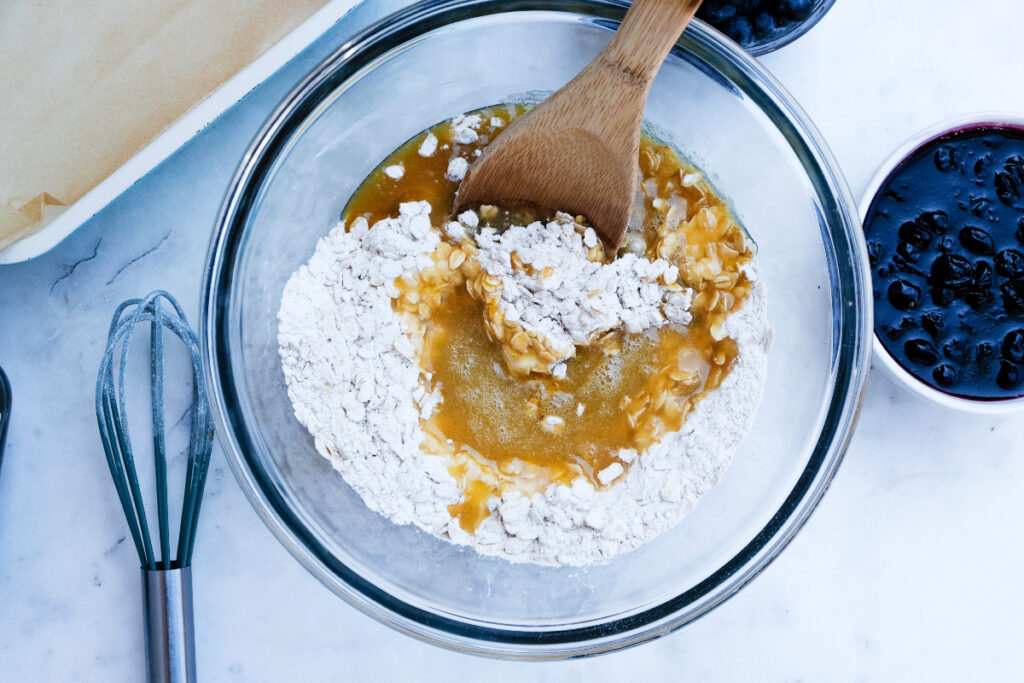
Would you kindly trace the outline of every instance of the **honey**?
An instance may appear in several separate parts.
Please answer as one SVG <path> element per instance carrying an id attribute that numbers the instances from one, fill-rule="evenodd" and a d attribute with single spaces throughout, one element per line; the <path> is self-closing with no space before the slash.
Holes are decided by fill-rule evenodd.
<path id="1" fill-rule="evenodd" d="M 671 148 L 644 136 L 639 159 L 643 200 L 622 247 L 651 259 L 663 258 L 678 266 L 680 285 L 693 288 L 692 322 L 684 327 L 668 325 L 636 334 L 614 331 L 574 350 L 563 379 L 537 371 L 538 363 L 515 363 L 527 354 L 544 354 L 522 329 L 503 335 L 486 308 L 485 286 L 470 245 L 440 244 L 431 267 L 395 281 L 401 294 L 393 300 L 396 311 L 405 317 L 425 375 L 444 400 L 423 423 L 426 450 L 450 455 L 450 471 L 462 487 L 463 498 L 448 511 L 470 533 L 490 514 L 488 501 L 510 487 L 534 493 L 553 483 L 570 484 L 581 476 L 598 488 L 605 486 L 599 474 L 617 462 L 626 470 L 632 461 L 619 458 L 623 450 L 640 453 L 668 433 L 678 431 L 695 404 L 723 382 L 738 354 L 737 344 L 725 334 L 726 317 L 741 306 L 751 286 L 742 268 L 754 255 L 745 233 L 699 172 L 683 162 Z M 425 200 L 431 204 L 435 226 L 447 220 L 459 183 L 444 177 L 452 149 L 470 159 L 526 108 L 517 106 L 485 108 L 476 142 L 457 145 L 447 121 L 415 137 L 386 159 L 359 188 L 342 215 L 347 225 L 360 216 L 372 223 L 395 214 L 401 202 Z M 439 138 L 437 152 L 426 158 L 417 149 L 429 133 Z M 510 221 L 509 212 L 484 214 L 496 224 Z M 399 164 L 405 171 L 397 181 L 383 170 Z"/>

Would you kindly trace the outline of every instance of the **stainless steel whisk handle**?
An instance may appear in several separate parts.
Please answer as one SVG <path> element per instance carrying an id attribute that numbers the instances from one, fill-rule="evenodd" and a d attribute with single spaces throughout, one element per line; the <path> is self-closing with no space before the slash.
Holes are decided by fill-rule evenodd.
<path id="1" fill-rule="evenodd" d="M 190 566 L 176 569 L 160 570 L 142 570 L 146 628 L 146 642 L 148 681 L 152 683 L 195 683 L 196 676 L 195 648 L 193 630 L 193 604 Z"/>

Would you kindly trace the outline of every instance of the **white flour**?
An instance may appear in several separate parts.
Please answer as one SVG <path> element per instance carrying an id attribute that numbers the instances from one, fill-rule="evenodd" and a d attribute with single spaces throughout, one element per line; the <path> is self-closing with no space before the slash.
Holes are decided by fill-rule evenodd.
<path id="1" fill-rule="evenodd" d="M 454 181 L 461 181 L 465 176 L 468 171 L 469 165 L 468 161 L 462 157 L 453 157 L 450 161 L 446 171 L 445 177 Z"/>
<path id="2" fill-rule="evenodd" d="M 413 348 L 392 309 L 391 296 L 398 293 L 393 280 L 404 272 L 426 267 L 440 239 L 430 226 L 427 202 L 403 204 L 399 218 L 382 221 L 369 231 L 365 220 L 356 220 L 348 233 L 340 226 L 319 242 L 313 258 L 291 277 L 284 290 L 279 317 L 279 343 L 283 367 L 296 416 L 312 433 L 317 450 L 331 461 L 369 506 L 400 524 L 414 522 L 431 531 L 444 528 L 450 519 L 446 506 L 459 498 L 459 491 L 441 458 L 424 455 L 418 448 L 423 439 L 418 420 L 432 411 L 436 397 L 425 392 Z"/>
<path id="3" fill-rule="evenodd" d="M 403 204 L 398 218 L 381 221 L 368 230 L 365 220 L 356 220 L 348 233 L 341 225 L 318 243 L 314 256 L 286 284 L 279 314 L 279 343 L 285 376 L 296 416 L 312 433 L 317 450 L 328 459 L 371 508 L 399 524 L 413 523 L 430 533 L 515 562 L 580 565 L 604 561 L 638 546 L 675 525 L 720 478 L 752 420 L 762 392 L 769 337 L 764 289 L 752 267 L 746 269 L 755 284 L 742 309 L 728 319 L 725 330 L 739 344 L 739 357 L 723 384 L 700 402 L 678 432 L 670 434 L 638 457 L 635 451 L 620 451 L 621 461 L 634 464 L 627 470 L 617 463 L 600 473 L 602 484 L 618 479 L 612 487 L 598 491 L 582 477 L 569 486 L 554 484 L 530 497 L 513 490 L 490 502 L 492 513 L 472 535 L 464 531 L 446 509 L 462 497 L 456 481 L 449 473 L 446 456 L 423 453 L 420 418 L 431 414 L 440 396 L 429 392 L 402 323 L 393 311 L 394 277 L 427 266 L 440 237 L 429 225 L 429 204 L 421 202 Z M 488 252 L 501 262 L 502 240 L 485 237 Z M 674 315 L 685 315 L 683 305 L 659 297 L 661 307 L 679 305 Z M 638 270 L 661 268 L 643 263 L 634 264 Z M 538 248 L 537 259 L 554 256 Z M 642 302 L 655 300 L 639 293 Z"/>
<path id="4" fill-rule="evenodd" d="M 455 143 L 466 144 L 472 143 L 478 140 L 479 136 L 477 129 L 483 120 L 479 114 L 458 115 L 452 120 L 451 124 L 453 131 L 453 140 Z"/>
<path id="5" fill-rule="evenodd" d="M 664 260 L 650 261 L 628 253 L 608 264 L 588 260 L 588 249 L 597 248 L 598 236 L 589 226 L 581 236 L 570 216 L 561 212 L 547 224 L 536 222 L 528 226 L 512 226 L 499 237 L 493 230 L 481 230 L 477 236 L 478 259 L 484 271 L 500 279 L 503 286 L 495 293 L 505 319 L 546 337 L 561 356 L 549 370 L 557 376 L 564 376 L 564 361 L 574 353 L 575 345 L 589 343 L 603 332 L 622 327 L 632 334 L 671 322 L 685 324 L 690 322 L 691 290 L 666 285 L 678 281 L 678 269 Z M 513 253 L 519 262 L 532 267 L 530 272 L 512 265 Z"/>
<path id="6" fill-rule="evenodd" d="M 439 140 L 433 133 L 428 132 L 418 149 L 418 154 L 423 157 L 429 157 L 433 155 L 437 148 Z"/>

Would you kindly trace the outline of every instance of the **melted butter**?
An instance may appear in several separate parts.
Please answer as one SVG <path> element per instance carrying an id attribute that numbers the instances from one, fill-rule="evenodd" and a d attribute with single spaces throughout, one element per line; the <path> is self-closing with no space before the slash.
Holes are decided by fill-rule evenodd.
<path id="1" fill-rule="evenodd" d="M 614 452 L 634 446 L 633 433 L 619 404 L 623 396 L 640 392 L 657 370 L 659 336 L 653 333 L 625 336 L 615 334 L 603 342 L 580 349 L 578 355 L 568 361 L 566 379 L 559 381 L 550 376 L 533 375 L 526 378 L 509 373 L 498 346 L 490 341 L 483 326 L 482 305 L 462 290 L 451 295 L 431 319 L 434 325 L 425 342 L 425 367 L 439 384 L 444 399 L 432 421 L 447 438 L 478 453 L 492 467 L 502 473 L 514 473 L 522 462 L 547 468 L 553 480 L 568 483 L 581 474 L 596 481 L 596 472 L 616 460 Z M 545 424 L 545 418 L 562 421 L 554 427 Z M 577 414 L 579 404 L 583 405 L 582 415 Z"/>
<path id="2" fill-rule="evenodd" d="M 597 473 L 617 461 L 620 449 L 644 450 L 681 426 L 695 405 L 727 377 L 739 350 L 723 331 L 725 317 L 740 307 L 751 286 L 740 268 L 754 256 L 745 234 L 704 179 L 694 180 L 694 169 L 683 163 L 671 148 L 644 137 L 639 162 L 645 191 L 641 232 L 648 258 L 666 257 L 680 268 L 680 279 L 695 291 L 691 324 L 682 329 L 667 326 L 635 335 L 613 331 L 587 347 L 578 347 L 562 381 L 547 375 L 521 375 L 510 373 L 498 345 L 488 336 L 481 303 L 470 295 L 458 267 L 433 272 L 413 283 L 397 281 L 403 296 L 395 299 L 396 310 L 418 321 L 420 362 L 444 400 L 422 426 L 428 437 L 425 447 L 449 455 L 451 473 L 463 490 L 463 498 L 448 511 L 470 533 L 490 514 L 488 501 L 510 487 L 530 494 L 554 482 L 569 484 L 581 475 L 600 489 Z M 432 157 L 421 157 L 417 150 L 428 132 L 411 139 L 383 162 L 356 191 L 341 217 L 347 222 L 362 215 L 371 223 L 396 214 L 401 202 L 426 200 L 434 207 L 433 224 L 447 220 L 459 184 L 444 177 L 452 150 L 470 158 L 504 128 L 490 126 L 492 115 L 508 122 L 525 111 L 523 106 L 481 109 L 483 120 L 476 143 L 458 146 L 446 121 L 432 129 L 439 146 Z M 404 176 L 396 182 L 382 170 L 395 163 L 404 166 Z M 434 258 L 441 270 L 453 247 L 444 243 Z M 669 221 L 664 202 L 668 198 L 685 208 Z"/>

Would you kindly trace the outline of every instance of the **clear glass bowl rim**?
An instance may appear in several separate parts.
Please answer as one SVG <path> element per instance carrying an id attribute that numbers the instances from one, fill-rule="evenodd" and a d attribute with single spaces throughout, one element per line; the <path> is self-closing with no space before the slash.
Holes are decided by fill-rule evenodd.
<path id="1" fill-rule="evenodd" d="M 693 22 L 674 49 L 692 52 L 711 63 L 773 120 L 804 167 L 823 211 L 822 238 L 836 253 L 831 269 L 834 320 L 832 391 L 814 449 L 800 478 L 771 519 L 739 553 L 699 584 L 653 608 L 596 625 L 562 628 L 510 629 L 487 627 L 416 607 L 395 598 L 346 567 L 316 541 L 268 481 L 235 398 L 239 395 L 231 368 L 233 333 L 228 322 L 233 273 L 242 246 L 246 217 L 277 156 L 324 97 L 395 48 L 430 31 L 470 18 L 519 11 L 550 11 L 574 13 L 613 29 L 622 18 L 627 4 L 621 0 L 425 0 L 389 16 L 346 42 L 311 72 L 281 102 L 248 147 L 229 186 L 211 237 L 201 292 L 200 333 L 207 386 L 226 458 L 251 504 L 280 542 L 322 583 L 359 610 L 408 635 L 458 651 L 495 657 L 530 659 L 556 659 L 591 655 L 631 646 L 671 632 L 718 606 L 760 573 L 797 534 L 829 486 L 849 442 L 862 399 L 870 361 L 872 328 L 868 258 L 856 205 L 832 155 L 808 117 L 778 83 L 743 49 L 702 22 Z"/>

